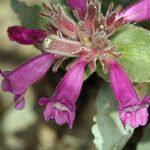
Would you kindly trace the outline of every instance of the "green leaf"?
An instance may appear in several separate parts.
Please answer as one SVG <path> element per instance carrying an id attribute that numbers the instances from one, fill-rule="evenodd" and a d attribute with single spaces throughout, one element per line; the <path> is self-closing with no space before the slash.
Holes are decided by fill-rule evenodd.
<path id="1" fill-rule="evenodd" d="M 138 144 L 137 146 L 137 150 L 149 150 L 150 148 L 150 135 L 149 137 L 150 129 L 150 125 L 148 125 L 144 130 L 143 136 L 141 140 Z"/>
<path id="2" fill-rule="evenodd" d="M 106 83 L 104 83 L 101 88 L 96 101 L 97 114 L 94 119 L 96 123 L 93 125 L 92 129 L 92 133 L 93 133 L 95 137 L 94 142 L 95 143 L 98 150 L 122 150 L 122 149 L 128 140 L 131 136 L 133 132 L 133 128 L 127 126 L 125 131 L 122 124 L 119 118 L 117 110 L 117 104 L 115 100 L 114 99 L 110 86 Z"/>
<path id="3" fill-rule="evenodd" d="M 147 30 L 143 29 L 143 28 L 131 25 L 126 25 L 117 32 L 111 38 L 112 44 L 117 46 L 117 51 L 123 54 L 123 57 L 119 60 L 122 66 L 124 67 L 131 78 L 133 82 L 150 82 L 150 32 Z"/>
<path id="4" fill-rule="evenodd" d="M 14 11 L 18 16 L 18 17 L 21 22 L 21 23 L 24 27 L 35 28 L 41 29 L 43 26 L 45 22 L 45 19 L 41 16 L 39 14 L 41 11 L 41 6 L 37 5 L 29 6 L 28 7 L 24 1 L 16 0 L 11 0 L 11 5 Z"/>
<path id="5" fill-rule="evenodd" d="M 66 0 L 51 0 L 52 3 L 56 5 L 56 4 L 65 5 L 66 5 Z M 47 0 L 48 2 L 50 1 L 48 0 Z"/>

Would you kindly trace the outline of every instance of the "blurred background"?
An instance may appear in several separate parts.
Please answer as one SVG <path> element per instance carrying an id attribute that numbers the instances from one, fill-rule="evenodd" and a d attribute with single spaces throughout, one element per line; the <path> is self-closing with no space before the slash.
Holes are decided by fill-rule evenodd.
<path id="1" fill-rule="evenodd" d="M 92 141 L 94 137 L 91 132 L 91 128 L 93 123 L 93 117 L 96 113 L 95 102 L 96 97 L 98 92 L 101 87 L 102 79 L 95 73 L 87 80 L 85 82 L 79 99 L 77 103 L 77 109 L 75 122 L 72 130 L 69 130 L 67 125 L 59 126 L 52 120 L 47 123 L 44 120 L 43 116 L 43 112 L 44 108 L 38 106 L 37 101 L 41 96 L 45 96 L 50 97 L 54 91 L 58 83 L 65 73 L 66 72 L 60 69 L 55 75 L 50 71 L 40 81 L 29 88 L 25 96 L 26 100 L 26 105 L 25 109 L 21 111 L 15 110 L 13 102 L 13 96 L 0 90 L 0 150 L 84 150 L 96 150 L 96 149 Z M 40 54 L 39 50 L 32 46 L 24 46 L 10 41 L 7 36 L 7 27 L 15 25 L 21 25 L 18 17 L 12 9 L 10 0 L 0 0 L 0 68 L 3 70 L 11 70 L 33 56 Z M 129 150 L 136 150 L 136 146 L 143 136 L 144 127 L 139 127 L 141 128 L 136 129 L 133 135 L 127 144 L 124 149 Z M 25 0 L 29 6 L 33 4 L 33 3 L 40 4 L 42 0 Z M 127 6 L 135 1 L 131 0 L 125 0 L 120 2 L 124 7 Z M 148 29 L 150 26 L 149 22 L 143 22 L 145 23 L 138 24 Z M 110 1 L 105 1 L 102 3 L 105 11 Z M 137 87 L 142 88 L 143 84 L 142 84 Z M 3 80 L 0 76 L 0 82 Z M 115 1 L 116 5 L 119 1 Z"/>

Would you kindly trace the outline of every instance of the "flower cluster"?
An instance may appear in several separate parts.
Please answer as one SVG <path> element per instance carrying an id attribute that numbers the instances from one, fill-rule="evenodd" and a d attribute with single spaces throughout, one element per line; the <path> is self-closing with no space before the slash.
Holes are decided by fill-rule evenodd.
<path id="1" fill-rule="evenodd" d="M 48 5 L 42 4 L 45 11 L 42 15 L 48 19 L 48 23 L 46 25 L 46 30 L 29 29 L 24 27 L 16 26 L 10 27 L 8 30 L 8 34 L 11 41 L 15 41 L 21 44 L 34 45 L 42 51 L 42 54 L 36 57 L 31 59 L 19 67 L 12 71 L 1 71 L 0 73 L 4 78 L 2 82 L 2 90 L 14 94 L 14 101 L 17 109 L 22 109 L 25 103 L 24 98 L 25 93 L 28 87 L 38 81 L 48 70 L 53 63 L 53 71 L 56 71 L 64 60 L 71 57 L 74 59 L 72 63 L 67 66 L 68 70 L 67 72 L 60 82 L 54 94 L 49 98 L 42 98 L 38 101 L 40 106 L 46 106 L 44 113 L 44 117 L 46 121 L 54 118 L 56 122 L 60 125 L 68 122 L 69 128 L 72 128 L 75 116 L 76 102 L 79 96 L 82 86 L 84 78 L 84 73 L 86 66 L 90 67 L 93 73 L 96 69 L 96 62 L 98 61 L 102 64 L 104 72 L 106 73 L 110 72 L 110 80 L 113 92 L 119 104 L 119 109 L 118 109 L 120 118 L 124 127 L 128 124 L 135 128 L 141 125 L 145 125 L 148 120 L 148 114 L 147 109 L 150 103 L 150 96 L 145 96 L 143 100 L 140 99 L 135 90 L 133 84 L 127 75 L 127 74 L 117 61 L 121 55 L 117 52 L 116 46 L 112 45 L 110 40 L 108 38 L 122 26 L 132 21 L 141 21 L 150 19 L 150 0 L 142 0 L 122 11 L 120 6 L 113 10 L 113 5 L 110 4 L 105 17 L 101 11 L 101 3 L 96 0 L 68 0 L 68 4 L 72 9 L 77 21 L 75 21 L 67 16 L 60 5 L 55 6 L 52 4 Z"/>

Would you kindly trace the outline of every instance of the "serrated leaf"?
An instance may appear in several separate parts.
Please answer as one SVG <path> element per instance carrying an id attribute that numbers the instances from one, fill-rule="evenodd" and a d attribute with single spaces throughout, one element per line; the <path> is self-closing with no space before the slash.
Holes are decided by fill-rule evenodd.
<path id="1" fill-rule="evenodd" d="M 94 119 L 96 123 L 95 124 L 92 128 L 92 133 L 93 133 L 95 137 L 94 142 L 95 143 L 98 150 L 122 150 L 122 149 L 128 140 L 131 136 L 133 132 L 133 128 L 132 128 L 128 126 L 126 127 L 126 131 L 123 127 L 118 115 L 117 109 L 117 105 L 116 100 L 115 102 L 110 86 L 108 85 L 110 84 L 104 83 L 101 88 L 96 101 L 97 114 Z"/>
<path id="2" fill-rule="evenodd" d="M 21 23 L 24 27 L 35 28 L 41 29 L 43 27 L 45 20 L 42 16 L 39 15 L 39 14 L 41 11 L 41 6 L 37 5 L 29 6 L 28 7 L 24 1 L 16 0 L 11 0 L 11 5 L 14 11 L 18 16 L 18 17 L 21 22 Z"/>
<path id="3" fill-rule="evenodd" d="M 126 25 L 117 32 L 111 38 L 112 44 L 117 46 L 117 51 L 123 54 L 123 56 L 119 61 L 123 67 L 124 67 L 131 78 L 133 82 L 150 82 L 150 32 L 147 30 L 143 29 L 143 28 L 132 25 Z"/>

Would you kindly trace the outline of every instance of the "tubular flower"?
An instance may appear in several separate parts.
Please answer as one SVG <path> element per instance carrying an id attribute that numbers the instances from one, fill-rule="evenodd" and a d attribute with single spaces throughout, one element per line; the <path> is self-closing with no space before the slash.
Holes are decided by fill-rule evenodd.
<path id="1" fill-rule="evenodd" d="M 46 121 L 47 121 L 54 118 L 57 123 L 57 124 L 61 125 L 68 122 L 69 128 L 72 128 L 74 119 L 75 117 L 75 112 L 76 106 L 75 104 L 79 96 L 83 82 L 84 78 L 84 69 L 86 65 L 86 62 L 84 61 L 78 61 L 80 62 L 76 62 L 72 67 L 65 75 L 59 84 L 53 96 L 49 99 L 45 98 L 41 98 L 39 101 L 39 103 L 41 106 L 46 105 L 46 108 L 44 112 L 44 117 Z"/>
<path id="2" fill-rule="evenodd" d="M 12 93 L 13 95 L 14 93 L 14 100 L 16 109 L 20 109 L 24 108 L 24 95 L 28 87 L 39 80 L 48 70 L 51 65 L 54 61 L 54 55 L 50 54 L 43 54 L 41 55 L 31 59 L 24 64 L 12 71 L 5 71 L 1 72 L 1 74 L 4 78 L 2 82 L 2 83 L 1 87 L 3 91 Z"/>
<path id="3" fill-rule="evenodd" d="M 15 26 L 8 29 L 8 35 L 11 40 L 23 44 L 32 44 L 39 48 L 43 52 L 47 52 L 36 59 L 34 59 L 32 64 L 32 60 L 10 73 L 6 72 L 1 72 L 2 76 L 5 78 L 2 83 L 2 88 L 4 91 L 8 91 L 14 94 L 16 105 L 19 101 L 23 103 L 23 97 L 27 87 L 43 76 L 43 75 L 54 61 L 53 71 L 57 71 L 63 61 L 69 58 L 73 58 L 75 60 L 71 65 L 71 69 L 66 74 L 58 86 L 53 96 L 49 99 L 45 98 L 41 98 L 39 102 L 40 105 L 46 105 L 46 108 L 44 112 L 44 117 L 47 121 L 54 118 L 58 124 L 68 123 L 70 128 L 72 128 L 75 115 L 75 103 L 79 95 L 83 82 L 83 78 L 85 66 L 88 65 L 93 73 L 96 69 L 96 62 L 98 61 L 102 64 L 104 72 L 107 73 L 111 69 L 111 79 L 113 79 L 113 74 L 116 75 L 112 69 L 115 67 L 108 67 L 112 65 L 106 60 L 111 57 L 116 62 L 121 55 L 116 52 L 116 46 L 110 44 L 109 37 L 129 21 L 140 21 L 145 19 L 149 19 L 149 5 L 148 0 L 144 0 L 129 7 L 125 11 L 121 12 L 121 7 L 116 7 L 114 10 L 112 4 L 110 4 L 105 17 L 101 11 L 101 3 L 96 0 L 67 0 L 68 4 L 72 8 L 74 16 L 77 18 L 78 22 L 67 16 L 63 8 L 59 5 L 54 5 L 50 3 L 50 5 L 43 4 L 44 11 L 41 15 L 48 19 L 45 30 L 38 30 Z M 116 97 L 119 102 L 119 111 L 123 124 L 130 123 L 133 127 L 137 127 L 139 124 L 144 125 L 147 121 L 147 105 L 149 102 L 149 97 L 146 98 L 141 102 L 135 91 L 133 86 L 128 78 L 126 77 L 127 81 L 126 86 L 130 86 L 131 91 L 128 91 L 128 88 L 122 87 L 121 84 L 118 90 L 113 87 L 116 81 L 116 86 L 118 81 L 113 80 L 112 85 L 115 94 L 123 88 L 123 90 L 127 90 L 121 98 L 117 95 Z M 142 112 L 141 117 L 136 117 L 137 121 L 135 122 L 131 121 L 131 117 L 126 118 L 122 115 L 125 111 L 126 105 L 125 106 L 127 100 L 132 101 L 133 106 L 137 106 L 129 112 Z M 119 78 L 125 78 L 126 74 L 120 72 L 124 74 L 117 79 L 123 82 L 124 80 Z M 17 80 L 17 78 L 22 78 L 25 80 Z M 131 94 L 132 100 L 128 99 Z M 143 6 L 147 9 L 145 10 L 142 6 Z M 143 117 L 145 120 L 142 122 Z M 137 116 L 140 114 L 136 113 Z"/>
<path id="4" fill-rule="evenodd" d="M 140 21 L 149 20 L 150 18 L 150 0 L 140 0 L 140 1 L 128 7 L 121 13 L 116 17 L 118 18 L 123 17 L 125 21 Z"/>
<path id="5" fill-rule="evenodd" d="M 33 29 L 28 29 L 24 27 L 14 26 L 13 27 L 9 27 L 8 30 L 8 34 L 11 41 L 15 41 L 21 44 L 34 45 L 34 44 L 42 42 L 46 36 L 46 35 L 45 31 Z"/>
<path id="6" fill-rule="evenodd" d="M 131 127 L 136 128 L 140 125 L 142 126 L 146 125 L 146 124 L 148 120 L 148 110 L 147 110 L 150 103 L 150 96 L 145 96 L 143 100 L 141 100 L 137 94 L 133 85 L 126 73 L 123 69 L 117 62 L 113 61 L 109 61 L 110 69 L 110 79 L 112 88 L 115 96 L 118 101 L 119 105 L 119 110 L 118 108 L 120 118 L 124 127 L 125 127 L 128 123 Z"/>

